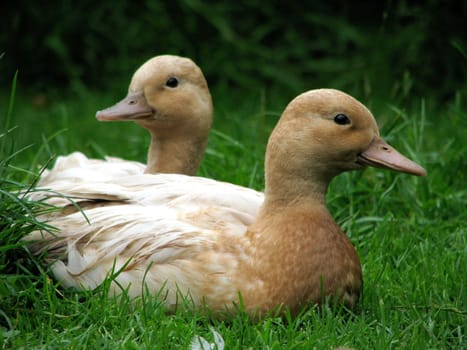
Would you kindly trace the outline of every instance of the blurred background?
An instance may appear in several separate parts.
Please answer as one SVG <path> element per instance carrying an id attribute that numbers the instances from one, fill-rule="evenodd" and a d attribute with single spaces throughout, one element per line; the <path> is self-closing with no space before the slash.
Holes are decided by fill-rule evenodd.
<path id="1" fill-rule="evenodd" d="M 465 87 L 467 74 L 466 38 L 467 2 L 431 0 L 421 2 L 405 1 L 362 1 L 357 3 L 345 1 L 295 2 L 247 0 L 229 1 L 180 0 L 162 1 L 143 0 L 111 2 L 56 0 L 42 2 L 19 0 L 2 2 L 0 29 L 0 75 L 2 90 L 9 86 L 14 73 L 18 70 L 21 89 L 47 93 L 51 89 L 76 89 L 82 85 L 96 89 L 110 89 L 116 85 L 127 85 L 132 72 L 145 60 L 157 54 L 170 53 L 191 57 L 201 66 L 212 89 L 217 90 L 232 89 L 249 92 L 259 88 L 273 91 L 278 88 L 289 97 L 313 87 L 337 87 L 366 98 L 402 99 L 412 96 L 436 95 L 444 100 Z"/>

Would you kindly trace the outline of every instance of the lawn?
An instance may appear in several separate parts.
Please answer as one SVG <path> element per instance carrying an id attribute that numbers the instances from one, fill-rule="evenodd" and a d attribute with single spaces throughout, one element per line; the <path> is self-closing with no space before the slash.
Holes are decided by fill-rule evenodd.
<path id="1" fill-rule="evenodd" d="M 355 245 L 362 262 L 364 277 L 363 297 L 358 311 L 350 315 L 332 306 L 326 306 L 319 310 L 311 306 L 295 319 L 270 317 L 253 324 L 244 313 L 225 321 L 211 320 L 200 314 L 183 311 L 168 316 L 154 296 L 133 304 L 126 297 L 116 300 L 106 297 L 106 285 L 88 293 L 63 289 L 47 272 L 46 267 L 28 255 L 17 240 L 38 225 L 31 215 L 44 209 L 40 205 L 17 200 L 13 192 L 32 183 L 43 165 L 58 155 L 78 150 L 92 157 L 111 155 L 144 162 L 149 138 L 145 131 L 130 123 L 98 123 L 94 117 L 96 111 L 112 104 L 125 95 L 125 87 L 107 92 L 84 89 L 40 95 L 24 94 L 19 86 L 9 104 L 7 92 L 1 96 L 0 171 L 1 196 L 0 279 L 0 344 L 3 349 L 17 348 L 188 349 L 194 336 L 199 335 L 212 342 L 211 327 L 223 336 L 226 349 L 332 349 L 341 345 L 357 349 L 460 349 L 466 347 L 467 296 L 466 204 L 466 150 L 465 135 L 467 111 L 462 93 L 446 101 L 419 98 L 395 105 L 389 100 L 378 103 L 358 97 L 373 111 L 385 139 L 399 150 L 425 167 L 429 174 L 424 179 L 377 169 L 344 174 L 334 180 L 328 194 L 328 208 Z M 266 140 L 286 103 L 294 96 L 291 92 L 266 94 L 263 89 L 245 96 L 230 94 L 212 85 L 215 108 L 214 128 L 199 175 L 231 182 L 261 190 L 263 186 L 263 163 Z"/>

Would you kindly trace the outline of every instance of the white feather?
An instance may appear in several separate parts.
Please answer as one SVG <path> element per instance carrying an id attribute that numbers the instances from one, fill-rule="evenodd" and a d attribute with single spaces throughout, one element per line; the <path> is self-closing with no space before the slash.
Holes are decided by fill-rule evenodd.
<path id="1" fill-rule="evenodd" d="M 237 257 L 212 247 L 218 243 L 218 235 L 222 233 L 226 239 L 233 237 L 240 239 L 254 219 L 263 201 L 263 193 L 231 184 L 198 177 L 170 174 L 137 174 L 122 176 L 109 182 L 110 176 L 102 175 L 93 182 L 87 177 L 75 177 L 73 169 L 67 169 L 62 177 L 52 177 L 40 182 L 61 195 L 39 191 L 34 194 L 36 200 L 41 196 L 48 196 L 44 200 L 54 204 L 64 201 L 62 194 L 71 197 L 77 201 L 101 199 L 112 200 L 84 210 L 86 217 L 80 212 L 57 214 L 44 217 L 52 226 L 59 228 L 59 232 L 56 236 L 42 232 L 34 232 L 25 239 L 38 242 L 30 246 L 36 252 L 48 251 L 53 274 L 67 287 L 92 289 L 98 286 L 111 274 L 116 274 L 111 292 L 119 294 L 121 285 L 133 296 L 139 296 L 146 285 L 152 292 L 167 288 L 166 305 L 177 305 L 177 290 L 183 295 L 190 295 L 196 305 L 202 302 L 203 296 L 200 292 L 205 284 L 212 285 L 214 295 L 229 283 L 228 268 L 233 271 L 238 259 L 247 256 L 241 253 Z M 208 255 L 211 262 L 208 267 L 203 265 Z M 227 295 L 232 301 L 236 295 Z"/>

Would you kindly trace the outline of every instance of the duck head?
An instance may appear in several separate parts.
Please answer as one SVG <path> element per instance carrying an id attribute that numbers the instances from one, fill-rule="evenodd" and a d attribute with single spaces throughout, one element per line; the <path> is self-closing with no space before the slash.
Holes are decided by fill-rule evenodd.
<path id="1" fill-rule="evenodd" d="M 327 185 L 332 178 L 342 172 L 350 170 L 360 169 L 366 166 L 373 166 L 420 176 L 426 175 L 426 170 L 401 154 L 380 137 L 376 122 L 370 111 L 362 104 L 354 98 L 340 91 L 332 89 L 318 89 L 303 93 L 290 102 L 269 139 L 266 160 L 266 184 L 276 176 L 278 181 L 284 181 L 291 176 L 297 184 L 301 180 L 321 187 L 318 191 L 324 192 Z M 267 171 L 270 167 L 275 168 L 271 171 Z"/>
<path id="2" fill-rule="evenodd" d="M 200 68 L 191 59 L 170 55 L 161 55 L 153 58 L 144 63 L 133 75 L 127 95 L 124 99 L 113 106 L 97 112 L 96 118 L 101 121 L 134 121 L 146 128 L 154 131 L 161 130 L 161 134 L 170 129 L 175 129 L 179 130 L 186 129 L 193 131 L 193 127 L 209 132 L 212 122 L 212 102 L 207 83 Z"/>

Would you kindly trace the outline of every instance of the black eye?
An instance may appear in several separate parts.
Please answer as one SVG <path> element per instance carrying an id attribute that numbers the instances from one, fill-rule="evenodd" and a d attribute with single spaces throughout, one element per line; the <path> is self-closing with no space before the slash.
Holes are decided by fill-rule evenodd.
<path id="1" fill-rule="evenodd" d="M 170 77 L 166 82 L 166 86 L 173 88 L 177 87 L 179 82 L 178 83 L 178 79 L 173 77 Z"/>
<path id="2" fill-rule="evenodd" d="M 350 119 L 344 114 L 337 114 L 334 118 L 335 123 L 340 125 L 344 125 L 349 124 L 351 123 Z"/>

